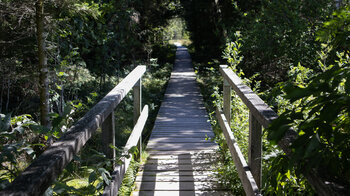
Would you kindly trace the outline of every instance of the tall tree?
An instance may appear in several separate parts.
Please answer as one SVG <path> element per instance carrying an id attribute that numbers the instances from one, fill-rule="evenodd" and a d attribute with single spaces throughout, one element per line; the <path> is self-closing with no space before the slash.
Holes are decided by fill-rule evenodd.
<path id="1" fill-rule="evenodd" d="M 44 9 L 43 0 L 37 0 L 36 5 L 36 22 L 37 34 L 38 52 L 39 68 L 39 72 L 40 100 L 40 121 L 42 126 L 48 127 L 50 126 L 49 115 L 49 98 L 48 71 L 47 60 L 45 52 L 44 30 Z"/>

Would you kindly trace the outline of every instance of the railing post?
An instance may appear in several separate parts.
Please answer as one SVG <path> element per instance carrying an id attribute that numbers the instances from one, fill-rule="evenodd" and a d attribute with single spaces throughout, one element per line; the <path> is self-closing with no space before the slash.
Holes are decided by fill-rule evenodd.
<path id="1" fill-rule="evenodd" d="M 227 120 L 229 125 L 230 125 L 231 117 L 231 87 L 230 85 L 226 79 L 224 79 L 223 90 L 223 111 L 225 116 Z"/>
<path id="2" fill-rule="evenodd" d="M 248 160 L 248 164 L 251 170 L 253 176 L 256 182 L 258 187 L 261 188 L 262 178 L 262 166 L 261 168 L 262 162 L 262 127 L 260 123 L 258 122 L 250 110 L 249 115 L 249 139 Z"/>
<path id="3" fill-rule="evenodd" d="M 102 124 L 102 145 L 103 151 L 107 157 L 113 160 L 115 159 L 116 155 L 116 153 L 115 149 L 110 147 L 110 145 L 111 143 L 114 147 L 115 145 L 115 127 L 114 110 L 112 110 L 112 111 L 104 121 Z M 114 160 L 113 162 L 113 169 L 115 165 L 115 164 Z"/>
<path id="4" fill-rule="evenodd" d="M 142 107 L 142 78 L 140 78 L 138 82 L 134 85 L 133 89 L 134 99 L 134 126 L 135 126 L 139 117 L 141 113 Z M 142 149 L 142 135 L 141 135 L 138 146 L 139 152 L 139 156 L 137 157 L 141 159 Z"/>

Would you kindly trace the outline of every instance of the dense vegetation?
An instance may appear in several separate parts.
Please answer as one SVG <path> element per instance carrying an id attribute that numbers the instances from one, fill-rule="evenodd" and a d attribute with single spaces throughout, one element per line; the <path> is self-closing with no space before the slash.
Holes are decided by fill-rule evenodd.
<path id="1" fill-rule="evenodd" d="M 143 137 L 147 138 L 158 110 L 174 60 L 175 48 L 166 42 L 181 32 L 177 29 L 166 27 L 176 22 L 177 5 L 171 1 L 142 1 L 56 0 L 23 1 L 19 0 L 0 1 L 0 40 L 1 46 L 0 51 L 0 144 L 0 191 L 4 188 L 53 142 L 59 138 L 80 118 L 110 90 L 117 84 L 134 68 L 140 64 L 147 64 L 147 72 L 143 79 L 143 103 L 150 105 L 150 118 Z M 66 168 L 58 180 L 46 193 L 50 195 L 55 194 L 95 195 L 101 192 L 110 179 L 111 163 L 101 151 L 100 131 L 98 130 L 85 147 Z M 120 149 L 125 143 L 132 129 L 132 96 L 130 93 L 118 107 L 115 113 L 116 118 L 117 148 Z M 137 169 L 137 164 L 133 163 L 133 170 Z"/>
<path id="2" fill-rule="evenodd" d="M 222 105 L 222 82 L 218 68 L 218 64 L 227 64 L 280 115 L 279 119 L 274 122 L 270 128 L 264 131 L 263 187 L 263 193 L 269 195 L 314 194 L 314 190 L 308 183 L 303 174 L 313 169 L 319 172 L 321 176 L 340 187 L 343 191 L 349 190 L 350 138 L 348 125 L 350 121 L 348 104 L 350 96 L 349 91 L 349 47 L 348 43 L 349 27 L 349 1 L 271 1 L 267 0 L 259 1 L 250 0 L 246 1 L 206 1 L 192 0 L 180 2 L 184 5 L 184 14 L 193 43 L 192 50 L 198 74 L 198 78 L 210 112 L 215 111 L 215 105 Z M 247 109 L 233 92 L 231 127 L 243 152 L 246 153 L 248 145 L 248 124 L 249 114 Z M 237 194 L 242 194 L 243 190 L 241 186 L 223 138 L 213 115 L 212 123 L 218 133 L 215 139 L 220 144 L 223 157 L 223 166 L 217 169 L 225 184 Z M 293 128 L 299 134 L 292 146 L 292 155 L 288 156 L 275 145 L 289 128 Z"/>
<path id="3" fill-rule="evenodd" d="M 236 194 L 242 194 L 243 190 L 223 138 L 212 114 L 216 105 L 222 104 L 222 82 L 218 68 L 218 64 L 227 64 L 281 116 L 268 129 L 264 130 L 263 193 L 269 195 L 314 194 L 314 190 L 308 183 L 303 174 L 312 168 L 320 172 L 321 176 L 346 190 L 350 190 L 350 120 L 349 115 L 350 92 L 349 41 L 350 3 L 345 0 L 310 0 L 306 1 L 290 0 L 283 1 L 269 0 L 180 0 L 176 1 L 162 0 L 118 0 L 1 0 L 0 5 L 0 144 L 0 190 L 5 188 L 33 159 L 38 156 L 54 141 L 63 135 L 74 122 L 82 116 L 138 64 L 147 64 L 148 72 L 144 79 L 144 103 L 151 105 L 151 119 L 155 117 L 170 70 L 174 55 L 174 47 L 168 45 L 170 39 L 190 45 L 194 63 L 214 128 L 217 133 L 215 140 L 221 145 L 222 162 L 218 170 L 224 184 Z M 82 151 L 66 169 L 56 183 L 48 190 L 46 194 L 98 194 L 109 181 L 110 162 L 100 150 L 99 134 L 95 134 Z M 246 155 L 249 111 L 233 92 L 231 127 L 244 154 Z M 131 96 L 127 97 L 115 113 L 118 126 L 117 147 L 122 147 L 132 127 Z M 292 146 L 292 155 L 288 156 L 275 145 L 290 127 L 299 134 Z M 121 194 L 130 194 L 133 177 L 127 177 Z M 129 174 L 135 173 L 138 163 L 134 162 Z M 144 138 L 152 127 L 152 120 L 148 124 Z"/>

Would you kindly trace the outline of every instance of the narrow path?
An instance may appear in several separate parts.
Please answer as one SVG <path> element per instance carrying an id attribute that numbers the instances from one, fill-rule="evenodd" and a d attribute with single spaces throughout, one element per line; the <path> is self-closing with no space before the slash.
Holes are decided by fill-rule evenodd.
<path id="1" fill-rule="evenodd" d="M 136 179 L 136 188 L 132 195 L 153 196 L 164 195 L 168 196 L 213 195 L 231 195 L 221 188 L 214 174 L 213 170 L 216 159 L 215 150 L 219 145 L 206 139 L 208 137 L 213 137 L 213 134 L 198 86 L 195 79 L 195 74 L 192 65 L 190 56 L 185 47 L 178 47 L 176 54 L 176 59 L 169 83 L 148 144 L 146 150 L 150 155 L 145 165 L 143 165 Z"/>

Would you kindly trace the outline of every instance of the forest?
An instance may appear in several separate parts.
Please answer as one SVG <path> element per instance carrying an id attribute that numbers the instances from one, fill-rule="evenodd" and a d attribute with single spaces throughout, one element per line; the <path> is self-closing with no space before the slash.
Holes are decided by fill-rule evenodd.
<path id="1" fill-rule="evenodd" d="M 186 46 L 191 54 L 197 78 L 215 134 L 214 140 L 220 145 L 219 153 L 223 163 L 216 167 L 223 185 L 238 195 L 245 194 L 214 114 L 216 105 L 222 105 L 222 80 L 218 65 L 226 64 L 272 108 L 279 116 L 268 129 L 263 130 L 263 171 L 262 195 L 317 195 L 315 188 L 310 185 L 303 174 L 310 170 L 316 171 L 345 196 L 350 192 L 350 2 L 346 0 L 287 0 L 283 1 L 269 0 L 118 0 L 0 0 L 0 157 L 0 191 L 5 189 L 27 166 L 63 135 L 87 112 L 138 65 L 146 65 L 147 70 L 143 80 L 143 103 L 150 106 L 150 115 L 143 138 L 146 143 L 152 129 L 173 66 L 176 48 L 173 44 L 177 42 Z M 43 195 L 100 195 L 110 180 L 111 161 L 101 152 L 100 131 L 97 131 Z M 233 92 L 231 127 L 244 155 L 247 156 L 249 110 Z M 116 144 L 115 149 L 122 149 L 132 130 L 132 95 L 128 94 L 115 112 Z M 119 195 L 130 195 L 140 162 L 133 160 L 124 180 Z M 276 145 L 290 128 L 299 134 L 291 146 L 292 155 L 288 156 Z"/>

